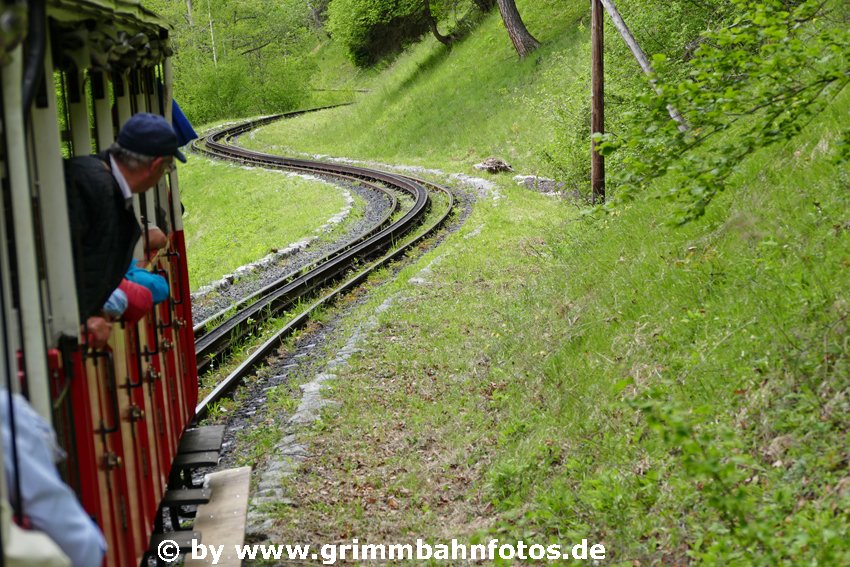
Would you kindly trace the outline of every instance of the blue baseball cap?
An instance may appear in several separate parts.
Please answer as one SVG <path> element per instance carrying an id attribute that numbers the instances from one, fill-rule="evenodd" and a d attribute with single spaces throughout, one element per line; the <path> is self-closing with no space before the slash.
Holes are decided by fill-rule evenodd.
<path id="1" fill-rule="evenodd" d="M 185 164 L 186 158 L 179 149 L 176 133 L 170 124 L 161 116 L 144 112 L 135 114 L 125 122 L 118 134 L 117 143 L 122 147 L 130 151 L 147 156 L 173 156 Z"/>

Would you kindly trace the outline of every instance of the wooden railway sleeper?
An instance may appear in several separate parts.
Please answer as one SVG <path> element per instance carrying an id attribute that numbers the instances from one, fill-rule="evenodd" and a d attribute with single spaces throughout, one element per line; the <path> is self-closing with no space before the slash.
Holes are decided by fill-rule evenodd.
<path id="1" fill-rule="evenodd" d="M 228 348 L 230 341 L 228 336 L 224 334 L 240 327 L 250 319 L 257 321 L 263 320 L 284 308 L 297 298 L 335 278 L 355 264 L 359 259 L 372 257 L 392 245 L 399 233 L 409 230 L 408 226 L 396 226 L 375 235 L 317 267 L 308 274 L 296 278 L 282 288 L 259 300 L 248 308 L 232 317 L 215 333 L 206 333 L 196 343 L 196 352 L 206 358 L 218 356 Z M 419 209 L 423 211 L 427 209 L 428 201 L 426 200 Z M 273 313 L 266 313 L 267 309 Z"/>

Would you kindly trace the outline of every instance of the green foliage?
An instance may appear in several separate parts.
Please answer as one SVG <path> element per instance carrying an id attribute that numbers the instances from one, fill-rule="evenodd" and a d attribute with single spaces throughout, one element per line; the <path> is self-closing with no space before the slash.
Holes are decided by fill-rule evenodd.
<path id="1" fill-rule="evenodd" d="M 701 218 L 681 227 L 664 226 L 675 205 L 651 201 L 626 204 L 609 216 L 561 226 L 549 241 L 552 250 L 543 260 L 553 263 L 515 310 L 499 306 L 501 317 L 512 322 L 501 345 L 485 350 L 494 366 L 483 380 L 505 385 L 497 415 L 500 458 L 489 465 L 488 486 L 493 504 L 505 513 L 499 528 L 511 534 L 599 534 L 622 561 L 652 564 L 764 565 L 847 564 L 850 523 L 843 511 L 849 500 L 846 448 L 850 385 L 850 343 L 847 338 L 848 298 L 845 282 L 848 253 L 846 170 L 833 164 L 841 147 L 835 147 L 850 102 L 848 90 L 785 148 L 758 151 L 738 166 L 743 170 L 729 181 L 735 193 L 723 196 Z M 546 437 L 561 447 L 564 458 L 541 467 L 537 465 Z M 676 185 L 672 177 L 657 181 L 660 193 Z M 529 425 L 515 438 L 520 418 Z M 543 364 L 533 354 L 549 352 Z"/>
<path id="2" fill-rule="evenodd" d="M 650 430 L 661 439 L 681 469 L 681 476 L 670 482 L 684 493 L 690 493 L 688 505 L 704 511 L 699 521 L 692 524 L 694 545 L 690 555 L 702 563 L 723 564 L 752 562 L 756 556 L 759 563 L 774 565 L 794 563 L 807 555 L 825 564 L 841 564 L 847 560 L 846 548 L 829 514 L 818 511 L 796 501 L 789 486 L 774 485 L 768 466 L 752 456 L 742 444 L 742 439 L 734 429 L 723 423 L 712 423 L 705 418 L 713 414 L 713 408 L 696 409 L 677 407 L 672 403 L 647 398 L 633 405 L 642 412 Z"/>
<path id="3" fill-rule="evenodd" d="M 584 3 L 561 15 L 570 32 L 582 38 L 575 45 L 542 58 L 536 92 L 522 95 L 521 104 L 532 106 L 540 116 L 546 118 L 545 126 L 549 136 L 540 138 L 534 145 L 533 152 L 548 175 L 556 176 L 574 194 L 589 195 L 590 158 L 590 107 L 589 103 L 590 79 L 589 11 Z M 662 54 L 669 60 L 677 63 L 687 61 L 701 42 L 700 33 L 717 25 L 728 9 L 727 0 L 705 0 L 698 2 L 687 0 L 618 0 L 616 4 L 625 21 L 641 46 L 648 52 Z M 638 101 L 649 92 L 646 77 L 618 32 L 606 16 L 605 31 L 605 112 L 606 132 L 621 132 L 629 127 L 629 113 L 644 109 Z M 620 167 L 624 150 L 609 160 L 609 168 L 613 171 Z M 670 65 L 670 76 L 680 79 L 682 66 Z"/>
<path id="4" fill-rule="evenodd" d="M 590 174 L 589 144 L 590 130 L 590 109 L 586 93 L 590 90 L 590 69 L 586 66 L 575 66 L 575 60 L 586 61 L 590 58 L 590 43 L 577 42 L 571 53 L 555 53 L 541 71 L 540 86 L 537 93 L 522 96 L 522 103 L 529 106 L 545 117 L 551 136 L 540 140 L 534 147 L 534 151 L 545 166 L 548 174 L 565 183 L 567 188 L 574 194 L 580 194 L 587 188 Z M 560 88 L 565 71 L 569 73 L 570 88 Z"/>
<path id="5" fill-rule="evenodd" d="M 177 83 L 176 97 L 185 92 L 185 100 L 180 100 L 188 115 L 200 123 L 208 122 L 217 118 L 236 117 L 244 114 L 246 101 L 253 96 L 253 85 L 249 79 L 249 72 L 247 62 L 236 60 L 228 60 L 216 65 L 207 63 L 194 68 L 186 73 L 182 73 Z M 196 86 L 188 92 L 178 86 L 186 82 L 187 78 Z"/>
<path id="6" fill-rule="evenodd" d="M 663 95 L 635 103 L 633 94 L 649 92 L 644 77 L 618 39 L 609 40 L 609 127 L 620 135 L 610 171 L 642 161 L 650 150 L 662 150 L 667 169 L 645 172 L 642 188 L 647 194 L 676 196 L 719 156 L 732 156 L 715 174 L 729 190 L 712 195 L 701 216 L 678 228 L 667 225 L 677 206 L 666 200 L 625 202 L 608 216 L 576 219 L 571 207 L 504 182 L 500 201 L 479 200 L 461 231 L 369 299 L 360 314 L 365 321 L 390 297 L 395 298 L 333 389 L 341 415 L 327 415 L 319 427 L 318 475 L 297 478 L 307 495 L 326 489 L 333 498 L 306 502 L 279 526 L 294 533 L 344 532 L 379 537 L 429 535 L 561 542 L 586 537 L 604 542 L 618 564 L 850 565 L 848 418 L 850 414 L 850 296 L 846 285 L 850 254 L 847 121 L 850 92 L 837 77 L 811 105 L 807 102 L 821 85 L 789 95 L 788 84 L 803 88 L 840 67 L 844 32 L 836 12 L 809 18 L 802 2 L 732 3 L 719 0 L 622 0 L 617 3 L 647 52 L 657 52 Z M 496 14 L 449 52 L 429 40 L 399 58 L 360 105 L 277 124 L 258 133 L 252 143 L 408 163 L 435 164 L 455 172 L 492 153 L 507 155 L 518 171 L 532 171 L 541 164 L 582 184 L 587 156 L 587 94 L 586 1 L 528 2 L 519 8 L 545 41 L 535 58 L 517 64 Z M 362 505 L 361 494 L 387 486 L 401 509 Z M 688 113 L 692 133 L 681 136 L 664 108 L 672 100 Z M 427 286 L 407 283 L 427 264 L 430 268 Z M 678 218 L 695 216 L 690 193 Z M 783 104 L 789 108 L 769 125 L 766 118 Z M 693 148 L 678 144 L 713 132 Z M 824 48 L 817 59 L 800 42 Z M 742 135 L 749 155 L 734 154 Z M 778 126 L 790 126 L 794 136 L 784 133 L 770 134 Z M 771 147 L 750 139 L 765 132 Z M 632 123 L 642 137 L 628 143 Z M 362 404 L 365 387 L 375 403 Z"/>
<path id="7" fill-rule="evenodd" d="M 561 154 L 559 147 L 546 145 L 554 136 L 576 137 L 575 163 L 587 163 L 588 141 L 568 129 L 556 102 L 570 97 L 578 112 L 585 113 L 586 94 L 572 78 L 587 60 L 581 58 L 587 34 L 575 25 L 587 11 L 586 0 L 558 0 L 549 4 L 518 3 L 526 22 L 543 44 L 534 57 L 516 63 L 516 55 L 497 9 L 482 17 L 476 7 L 472 13 L 483 19 L 449 50 L 429 35 L 394 61 L 388 71 L 379 75 L 375 68 L 361 74 L 375 77 L 369 85 L 371 92 L 360 97 L 357 105 L 272 124 L 247 143 L 264 151 L 275 145 L 274 152 L 301 151 L 425 165 L 479 175 L 471 166 L 494 154 L 507 160 L 516 170 L 548 176 L 575 173 L 568 165 L 558 169 L 542 157 L 541 147 L 551 148 L 550 155 L 557 159 Z"/>
<path id="8" fill-rule="evenodd" d="M 660 54 L 654 57 L 660 95 L 648 94 L 642 97 L 643 108 L 626 117 L 628 124 L 623 134 L 604 136 L 603 151 L 606 155 L 625 149 L 623 173 L 616 177 L 618 201 L 623 201 L 648 188 L 654 178 L 669 174 L 679 180 L 666 196 L 680 203 L 679 222 L 687 222 L 703 215 L 707 206 L 725 186 L 743 158 L 761 148 L 793 138 L 810 117 L 817 113 L 826 101 L 850 83 L 850 30 L 830 21 L 823 1 L 811 0 L 790 4 L 777 0 L 762 2 L 736 0 L 733 4 L 735 17 L 725 25 L 702 35 L 701 44 L 686 67 L 687 76 L 679 81 L 667 79 L 668 58 Z M 668 106 L 676 107 L 690 123 L 689 131 L 681 132 L 668 115 Z M 835 10 L 847 10 L 838 4 Z M 717 137 L 723 131 L 730 135 Z"/>
<path id="9" fill-rule="evenodd" d="M 839 149 L 838 153 L 836 157 L 836 163 L 850 162 L 850 128 L 846 129 L 839 141 Z"/>
<path id="10" fill-rule="evenodd" d="M 228 58 L 215 64 L 207 60 L 189 68 L 181 68 L 181 76 L 176 82 L 175 96 L 189 117 L 197 123 L 205 123 L 224 118 L 234 118 L 262 114 L 270 114 L 294 109 L 309 96 L 308 86 L 303 79 L 313 69 L 306 61 L 279 56 L 254 62 L 239 58 Z"/>
<path id="11" fill-rule="evenodd" d="M 388 297 L 406 297 L 384 312 L 333 391 L 342 415 L 328 416 L 321 432 L 323 483 L 309 478 L 306 491 L 401 482 L 399 470 L 413 480 L 392 520 L 391 535 L 413 533 L 436 537 L 446 533 L 471 540 L 604 541 L 612 564 L 801 565 L 848 565 L 850 485 L 847 444 L 850 409 L 850 343 L 846 337 L 850 300 L 846 284 L 850 246 L 848 172 L 834 165 L 850 102 L 849 89 L 786 147 L 758 151 L 739 164 L 742 170 L 702 218 L 677 228 L 665 222 L 675 205 L 650 201 L 630 202 L 609 216 L 578 219 L 564 204 L 506 184 L 499 202 L 479 201 L 462 229 L 419 263 L 405 268 L 394 282 L 378 290 L 359 314 L 365 321 Z M 365 533 L 389 512 L 373 507 L 354 518 L 350 501 L 334 500 L 331 514 L 310 503 L 298 508 L 298 519 L 323 529 Z M 431 266 L 427 286 L 407 283 L 426 265 Z M 356 455 L 357 468 L 340 470 L 338 454 Z M 470 535 L 470 518 L 481 517 L 486 527 Z M 361 402 L 365 387 L 378 398 L 366 408 Z M 656 181 L 661 193 L 674 185 L 672 177 Z"/>
<path id="12" fill-rule="evenodd" d="M 352 61 L 357 65 L 363 67 L 373 65 L 383 56 L 400 51 L 403 46 L 423 34 L 428 28 L 428 23 L 424 16 L 422 0 L 333 0 L 328 7 L 328 22 L 327 27 L 333 38 L 344 46 Z"/>
<path id="13" fill-rule="evenodd" d="M 298 107 L 309 98 L 309 78 L 315 69 L 306 56 L 316 40 L 309 28 L 310 14 L 305 3 L 299 0 L 283 0 L 272 2 L 260 0 L 211 0 L 207 3 L 196 3 L 190 19 L 185 3 L 162 0 L 151 0 L 145 5 L 159 13 L 174 25 L 172 36 L 175 52 L 175 97 L 189 118 L 196 123 L 205 123 L 224 118 L 233 118 L 286 111 Z"/>
<path id="14" fill-rule="evenodd" d="M 429 25 L 422 0 L 332 0 L 327 10 L 328 18 L 327 28 L 332 37 L 343 46 L 352 62 L 359 67 L 368 67 L 391 55 L 399 53 L 402 49 L 428 31 Z M 469 14 L 473 5 L 470 0 L 432 0 L 430 4 L 431 15 L 438 21 L 446 21 L 450 28 L 458 28 L 463 17 Z M 468 19 L 462 24 L 471 26 L 472 20 Z"/>

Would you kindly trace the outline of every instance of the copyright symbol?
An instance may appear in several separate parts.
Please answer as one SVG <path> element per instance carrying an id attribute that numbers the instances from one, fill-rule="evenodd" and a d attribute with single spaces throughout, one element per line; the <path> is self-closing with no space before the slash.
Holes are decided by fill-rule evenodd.
<path id="1" fill-rule="evenodd" d="M 160 559 L 168 563 L 176 561 L 180 553 L 179 546 L 177 542 L 173 540 L 166 539 L 159 543 L 157 547 L 157 554 Z"/>

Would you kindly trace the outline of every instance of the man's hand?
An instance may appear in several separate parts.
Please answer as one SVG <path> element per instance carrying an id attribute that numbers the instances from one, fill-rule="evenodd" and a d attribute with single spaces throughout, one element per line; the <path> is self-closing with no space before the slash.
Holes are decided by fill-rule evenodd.
<path id="1" fill-rule="evenodd" d="M 86 323 L 86 329 L 88 333 L 90 347 L 98 349 L 105 347 L 111 332 L 112 324 L 104 318 L 99 316 L 89 317 Z"/>

